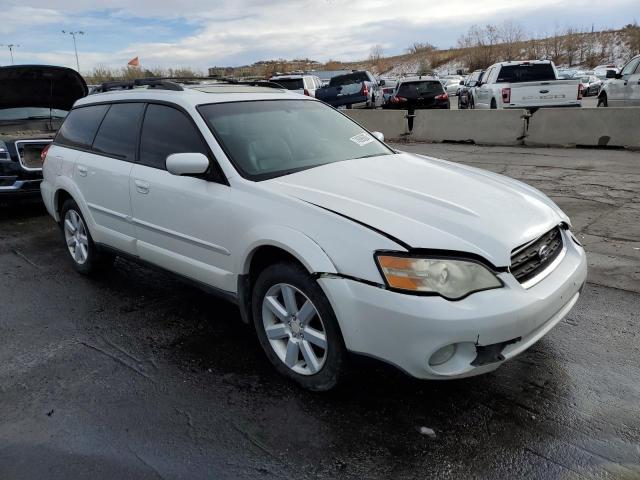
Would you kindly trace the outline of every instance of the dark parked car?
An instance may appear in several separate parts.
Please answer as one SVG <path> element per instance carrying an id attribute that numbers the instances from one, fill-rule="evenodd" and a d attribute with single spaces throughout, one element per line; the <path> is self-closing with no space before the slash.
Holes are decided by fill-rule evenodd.
<path id="1" fill-rule="evenodd" d="M 0 67 L 0 200 L 17 197 L 40 197 L 39 185 L 42 179 L 42 164 L 41 153 L 52 141 L 64 118 L 76 100 L 87 95 L 87 86 L 84 80 L 76 71 L 63 67 L 35 65 L 14 66 Z"/>
<path id="2" fill-rule="evenodd" d="M 473 109 L 475 106 L 475 89 L 481 80 L 484 74 L 484 70 L 476 70 L 470 74 L 461 87 L 458 94 L 458 109 Z"/>
<path id="3" fill-rule="evenodd" d="M 385 107 L 386 108 L 409 110 L 411 112 L 416 109 L 450 109 L 449 97 L 444 88 L 440 80 L 434 77 L 419 76 L 421 77 L 407 77 L 399 80 L 394 93 Z"/>
<path id="4" fill-rule="evenodd" d="M 330 80 L 329 85 L 324 86 L 316 91 L 316 98 L 325 102 L 334 107 L 346 106 L 348 108 L 356 107 L 375 108 L 382 105 L 383 101 L 383 94 L 381 86 L 372 74 L 367 71 L 355 71 L 348 74 L 335 76 Z"/>

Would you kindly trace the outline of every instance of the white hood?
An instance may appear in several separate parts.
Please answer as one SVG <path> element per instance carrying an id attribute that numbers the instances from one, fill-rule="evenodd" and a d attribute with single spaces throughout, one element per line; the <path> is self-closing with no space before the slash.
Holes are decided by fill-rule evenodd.
<path id="1" fill-rule="evenodd" d="M 479 254 L 497 267 L 509 266 L 511 251 L 568 219 L 554 203 L 539 191 L 522 183 L 500 175 L 451 162 L 405 153 L 333 163 L 263 182 L 277 191 L 344 215 L 388 234 L 415 248 L 451 250 Z"/>

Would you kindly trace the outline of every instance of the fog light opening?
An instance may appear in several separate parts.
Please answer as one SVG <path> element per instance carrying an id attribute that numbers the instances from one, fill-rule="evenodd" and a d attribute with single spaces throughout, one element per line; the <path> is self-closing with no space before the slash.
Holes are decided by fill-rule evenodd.
<path id="1" fill-rule="evenodd" d="M 449 361 L 455 354 L 456 350 L 456 344 L 452 344 L 441 348 L 432 355 L 429 360 L 429 365 L 433 367 L 441 365 Z"/>

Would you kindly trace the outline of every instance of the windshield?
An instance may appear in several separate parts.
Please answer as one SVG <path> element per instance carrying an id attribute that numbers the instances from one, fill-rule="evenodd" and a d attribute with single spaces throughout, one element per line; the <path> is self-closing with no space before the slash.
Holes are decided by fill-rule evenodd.
<path id="1" fill-rule="evenodd" d="M 300 100 L 267 100 L 260 101 L 237 102 L 202 105 L 198 109 L 230 159 L 243 176 L 256 181 L 272 178 L 330 163 L 366 157 L 395 153 L 347 117 L 321 102 Z"/>
<path id="2" fill-rule="evenodd" d="M 403 82 L 399 87 L 397 95 L 407 98 L 417 98 L 427 96 L 435 96 L 443 93 L 443 89 L 442 85 L 439 81 L 436 80 L 432 81 Z"/>
<path id="3" fill-rule="evenodd" d="M 542 63 L 540 64 L 526 64 L 502 66 L 499 75 L 497 79 L 497 83 L 512 83 L 523 82 L 546 81 L 551 81 L 556 79 L 554 69 L 550 63 Z"/>
<path id="4" fill-rule="evenodd" d="M 44 108 L 40 107 L 22 107 L 20 108 L 9 108 L 0 110 L 0 121 L 13 120 L 23 120 L 34 119 L 49 118 L 51 117 L 60 119 L 65 117 L 68 112 L 64 110 Z"/>
<path id="5" fill-rule="evenodd" d="M 295 79 L 291 78 L 281 79 L 272 79 L 271 81 L 280 85 L 286 89 L 293 90 L 304 89 L 303 78 L 297 78 Z"/>

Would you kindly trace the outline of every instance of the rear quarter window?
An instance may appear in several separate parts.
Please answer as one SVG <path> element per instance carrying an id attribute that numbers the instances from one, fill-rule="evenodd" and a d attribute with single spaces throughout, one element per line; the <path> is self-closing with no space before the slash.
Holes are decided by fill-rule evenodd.
<path id="1" fill-rule="evenodd" d="M 55 138 L 55 143 L 59 145 L 75 148 L 90 149 L 99 127 L 109 107 L 108 105 L 92 105 L 94 106 L 80 107 L 72 110 L 67 116 Z"/>

